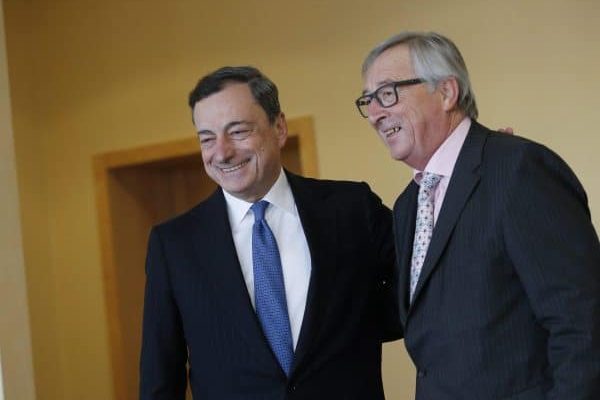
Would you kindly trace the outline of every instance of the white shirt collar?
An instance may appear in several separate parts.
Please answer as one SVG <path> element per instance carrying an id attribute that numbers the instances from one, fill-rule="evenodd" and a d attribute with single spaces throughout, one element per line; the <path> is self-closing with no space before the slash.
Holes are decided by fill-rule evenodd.
<path id="1" fill-rule="evenodd" d="M 271 188 L 263 198 L 274 206 L 294 215 L 298 215 L 293 195 L 286 176 L 282 168 L 278 178 Z M 253 203 L 242 200 L 234 196 L 223 190 L 223 193 L 226 201 L 228 214 L 232 228 L 238 226 L 247 214 Z"/>

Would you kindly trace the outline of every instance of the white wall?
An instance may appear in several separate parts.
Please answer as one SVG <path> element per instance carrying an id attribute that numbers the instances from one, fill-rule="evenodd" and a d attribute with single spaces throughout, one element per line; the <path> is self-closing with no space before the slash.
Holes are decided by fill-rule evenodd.
<path id="1" fill-rule="evenodd" d="M 4 393 L 2 375 L 2 367 L 1 350 L 0 353 L 0 400 L 4 400 Z"/>
<path id="2" fill-rule="evenodd" d="M 26 400 L 35 399 L 28 310 L 21 234 L 13 136 L 11 118 L 4 25 L 3 7 L 0 7 L 0 357 L 0 400 Z"/>

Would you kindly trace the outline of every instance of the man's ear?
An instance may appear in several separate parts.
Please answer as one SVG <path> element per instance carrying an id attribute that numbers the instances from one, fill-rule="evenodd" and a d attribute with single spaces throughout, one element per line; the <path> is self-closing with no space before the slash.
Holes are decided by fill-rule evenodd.
<path id="1" fill-rule="evenodd" d="M 459 89 L 457 80 L 453 77 L 449 77 L 441 81 L 438 85 L 438 89 L 442 97 L 442 106 L 445 111 L 451 111 L 455 109 L 458 102 L 459 94 Z"/>
<path id="2" fill-rule="evenodd" d="M 286 120 L 285 116 L 282 111 L 275 119 L 274 124 L 276 131 L 277 138 L 278 140 L 279 148 L 283 148 L 287 140 L 288 134 L 288 129 Z"/>

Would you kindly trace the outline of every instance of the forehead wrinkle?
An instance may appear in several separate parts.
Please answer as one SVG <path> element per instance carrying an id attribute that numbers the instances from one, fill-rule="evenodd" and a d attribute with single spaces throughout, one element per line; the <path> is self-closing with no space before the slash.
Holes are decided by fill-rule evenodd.
<path id="1" fill-rule="evenodd" d="M 374 78 L 380 78 L 375 83 L 377 88 L 387 83 L 407 79 L 411 79 L 415 73 L 411 60 L 410 49 L 400 44 L 389 48 L 382 52 L 373 62 L 364 75 L 368 83 L 369 77 Z"/>

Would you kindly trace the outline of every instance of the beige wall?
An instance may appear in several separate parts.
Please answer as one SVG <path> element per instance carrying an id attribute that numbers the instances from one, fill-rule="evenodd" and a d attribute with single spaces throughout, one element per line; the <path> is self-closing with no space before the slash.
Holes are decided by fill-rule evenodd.
<path id="1" fill-rule="evenodd" d="M 512 125 L 518 133 L 549 145 L 565 158 L 587 187 L 596 226 L 600 221 L 600 181 L 595 175 L 600 165 L 595 156 L 600 143 L 598 105 L 600 58 L 600 9 L 596 0 L 465 1 L 420 0 L 350 1 L 346 0 L 304 1 L 265 0 L 179 1 L 4 0 L 16 149 L 31 316 L 36 383 L 40 399 L 111 399 L 112 388 L 109 376 L 108 344 L 90 157 L 96 153 L 193 135 L 185 97 L 199 76 L 223 64 L 254 64 L 269 74 L 280 86 L 283 107 L 289 116 L 311 115 L 315 116 L 320 170 L 323 177 L 367 180 L 389 205 L 408 180 L 408 170 L 389 159 L 387 152 L 355 110 L 352 102 L 361 90 L 359 67 L 363 57 L 373 44 L 402 29 L 437 30 L 456 40 L 469 66 L 481 113 L 480 121 L 492 127 Z M 413 389 L 413 371 L 400 343 L 386 346 L 385 385 L 391 399 L 408 399 Z"/>
<path id="2" fill-rule="evenodd" d="M 33 400 L 35 396 L 33 374 L 29 320 L 25 274 L 19 213 L 19 207 L 12 125 L 4 29 L 4 16 L 0 7 L 0 358 L 0 399 L 13 400 Z"/>

